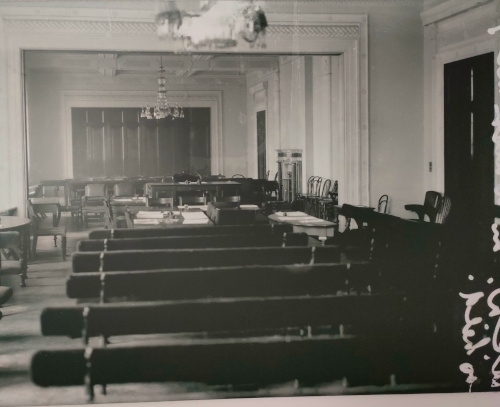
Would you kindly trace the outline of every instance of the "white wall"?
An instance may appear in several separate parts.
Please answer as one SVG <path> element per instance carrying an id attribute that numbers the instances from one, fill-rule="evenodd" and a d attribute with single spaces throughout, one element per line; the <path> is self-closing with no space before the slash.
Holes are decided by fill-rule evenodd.
<path id="1" fill-rule="evenodd" d="M 156 78 L 141 78 L 128 75 L 113 77 L 78 77 L 74 75 L 45 73 L 27 71 L 28 134 L 29 144 L 29 183 L 33 184 L 45 179 L 57 179 L 71 175 L 66 173 L 66 148 L 65 138 L 71 138 L 71 134 L 64 134 L 62 100 L 64 91 L 78 91 L 83 90 L 87 92 L 118 91 L 154 91 L 156 84 Z M 213 90 L 222 91 L 222 150 L 224 158 L 224 165 L 222 172 L 226 175 L 230 176 L 235 173 L 246 173 L 246 159 L 240 155 L 245 150 L 246 142 L 246 115 L 245 84 L 218 85 L 180 84 L 177 79 L 178 85 L 168 85 L 168 90 L 205 91 Z M 141 107 L 145 100 L 139 96 L 137 100 L 137 107 Z M 188 101 L 184 105 L 195 107 L 197 103 Z"/>

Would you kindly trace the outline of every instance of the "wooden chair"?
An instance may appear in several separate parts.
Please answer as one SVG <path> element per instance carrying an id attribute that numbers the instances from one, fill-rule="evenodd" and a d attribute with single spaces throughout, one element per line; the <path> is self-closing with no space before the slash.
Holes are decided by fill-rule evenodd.
<path id="1" fill-rule="evenodd" d="M 28 213 L 29 217 L 32 221 L 32 239 L 31 256 L 34 260 L 36 256 L 37 241 L 39 236 L 53 236 L 54 242 L 54 247 L 57 247 L 57 236 L 61 236 L 61 247 L 63 260 L 65 260 L 66 254 L 66 245 L 67 241 L 66 234 L 66 227 L 64 222 L 60 222 L 58 226 L 54 226 L 51 219 L 43 218 L 35 214 L 33 207 L 30 201 L 28 201 Z"/>
<path id="2" fill-rule="evenodd" d="M 184 193 L 178 195 L 179 203 L 180 206 L 187 205 L 206 205 L 207 203 L 206 197 L 204 193 L 201 196 L 193 194 L 184 194 Z"/>
<path id="3" fill-rule="evenodd" d="M 82 198 L 82 224 L 84 228 L 87 228 L 90 215 L 96 215 L 98 220 L 102 220 L 105 214 L 105 202 L 108 200 L 106 184 L 88 184 L 85 188 L 85 194 Z"/>
<path id="4" fill-rule="evenodd" d="M 136 192 L 135 185 L 135 184 L 131 182 L 128 182 L 124 183 L 119 183 L 114 186 L 113 192 L 113 196 L 116 197 L 130 197 L 134 196 Z"/>
<path id="5" fill-rule="evenodd" d="M 89 239 L 105 239 L 110 238 L 114 239 L 129 238 L 158 237 L 170 236 L 215 235 L 238 235 L 242 234 L 253 235 L 277 234 L 282 236 L 285 233 L 293 232 L 293 225 L 289 224 L 267 224 L 265 225 L 222 225 L 209 228 L 205 227 L 194 227 L 187 228 L 183 226 L 179 226 L 173 225 L 168 228 L 117 229 L 109 230 L 93 230 L 89 232 Z"/>
<path id="6" fill-rule="evenodd" d="M 437 207 L 439 202 L 439 198 L 441 197 L 440 193 L 433 191 L 427 191 L 425 195 L 424 203 L 423 205 L 415 204 L 409 204 L 405 205 L 405 209 L 416 213 L 420 221 L 424 221 L 425 215 L 427 215 L 430 222 L 435 222 L 437 211 Z"/>
<path id="7" fill-rule="evenodd" d="M 284 233 L 283 236 L 277 234 L 255 235 L 236 235 L 178 236 L 117 239 L 93 240 L 83 240 L 78 243 L 77 247 L 79 252 L 96 251 L 135 250 L 174 249 L 197 248 L 238 247 L 275 247 L 298 246 L 308 246 L 308 236 L 304 233 Z"/>
<path id="8" fill-rule="evenodd" d="M 0 232 L 0 249 L 13 249 L 17 250 L 19 243 L 19 232 L 14 231 L 10 232 L 6 231 L 4 232 Z M 2 262 L 2 259 L 0 255 L 0 282 L 1 284 L 1 275 L 10 275 L 14 274 L 21 275 L 21 266 L 19 261 L 10 261 Z M 6 302 L 12 295 L 13 291 L 10 287 L 2 286 L 0 285 L 0 306 Z M 0 310 L 0 319 L 2 318 L 2 314 Z"/>
<path id="9" fill-rule="evenodd" d="M 73 273 L 85 272 L 141 270 L 177 268 L 209 267 L 247 265 L 273 265 L 334 263 L 340 261 L 340 248 L 336 245 L 326 247 L 291 247 L 221 248 L 157 250 L 136 250 L 92 252 L 77 252 L 72 255 Z"/>

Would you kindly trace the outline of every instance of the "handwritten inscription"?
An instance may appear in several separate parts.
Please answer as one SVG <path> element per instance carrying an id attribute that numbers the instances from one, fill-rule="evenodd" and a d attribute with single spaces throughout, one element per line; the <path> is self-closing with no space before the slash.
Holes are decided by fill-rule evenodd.
<path id="1" fill-rule="evenodd" d="M 495 351 L 495 360 L 491 367 L 491 375 L 492 373 L 491 386 L 492 388 L 500 387 L 500 307 L 498 304 L 500 301 L 500 288 L 495 288 L 486 298 L 484 292 L 480 291 L 469 293 L 459 293 L 460 297 L 466 300 L 465 303 L 466 308 L 465 313 L 465 324 L 462 330 L 462 338 L 465 343 L 464 349 L 467 350 L 467 355 L 470 355 L 481 347 L 486 352 Z M 484 298 L 489 309 L 488 317 L 493 318 L 497 318 L 493 334 L 489 337 L 475 332 L 480 329 L 483 318 L 479 316 L 471 317 L 472 309 Z M 472 384 L 478 380 L 472 364 L 465 362 L 459 366 L 460 371 L 467 375 L 466 381 L 469 385 L 469 392 L 472 388 Z M 491 360 L 490 355 L 484 354 L 484 360 Z M 490 328 L 488 324 L 484 324 L 483 327 L 486 332 Z M 486 283 L 493 284 L 493 278 L 489 278 Z M 470 339 L 475 339 L 475 342 Z M 486 345 L 491 344 L 491 347 Z"/>

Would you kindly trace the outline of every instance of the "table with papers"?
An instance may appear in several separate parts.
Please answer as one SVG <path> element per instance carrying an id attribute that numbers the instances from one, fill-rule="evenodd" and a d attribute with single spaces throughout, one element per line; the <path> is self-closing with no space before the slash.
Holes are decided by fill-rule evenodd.
<path id="1" fill-rule="evenodd" d="M 203 211 L 197 208 L 191 208 L 187 209 L 183 209 L 173 211 L 169 210 L 159 211 L 161 210 L 150 210 L 140 211 L 135 214 L 133 218 L 134 227 L 149 227 L 153 226 L 166 227 L 170 225 L 196 225 L 198 226 L 203 225 L 212 226 L 213 224 Z"/>
<path id="2" fill-rule="evenodd" d="M 268 216 L 268 218 L 271 223 L 287 223 L 292 224 L 294 233 L 306 233 L 311 236 L 318 236 L 319 239 L 323 241 L 328 237 L 333 237 L 335 228 L 338 224 L 318 218 L 299 211 L 281 211 Z"/>

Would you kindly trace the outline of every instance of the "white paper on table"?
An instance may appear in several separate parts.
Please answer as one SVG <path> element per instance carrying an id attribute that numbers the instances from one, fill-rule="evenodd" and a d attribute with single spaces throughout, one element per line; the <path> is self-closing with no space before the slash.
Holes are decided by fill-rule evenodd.
<path id="1" fill-rule="evenodd" d="M 183 212 L 182 215 L 185 220 L 187 219 L 191 220 L 198 219 L 198 220 L 201 219 L 207 220 L 208 219 L 206 215 L 202 212 L 201 211 L 189 212 L 185 211 L 187 212 Z"/>
<path id="2" fill-rule="evenodd" d="M 160 211 L 139 211 L 138 213 L 137 211 L 136 218 L 139 219 L 162 219 L 163 217 L 163 213 Z"/>
<path id="3" fill-rule="evenodd" d="M 144 202 L 146 201 L 145 197 L 141 197 L 135 198 L 130 197 L 128 198 L 112 198 L 112 201 L 117 202 Z"/>
<path id="4" fill-rule="evenodd" d="M 240 205 L 240 209 L 257 210 L 261 209 L 256 205 L 252 204 L 247 204 L 249 205 Z"/>
<path id="5" fill-rule="evenodd" d="M 276 212 L 276 215 L 282 217 L 305 217 L 310 216 L 303 212 L 297 211 L 282 212 L 280 211 L 281 212 Z"/>
<path id="6" fill-rule="evenodd" d="M 134 219 L 134 224 L 139 225 L 157 225 L 161 223 L 162 219 L 153 219 L 149 218 L 151 219 Z"/>
<path id="7" fill-rule="evenodd" d="M 313 219 L 301 220 L 300 219 L 299 223 L 324 223 L 325 221 L 325 220 L 317 218 L 311 218 Z"/>
<path id="8" fill-rule="evenodd" d="M 208 208 L 207 205 L 188 205 L 188 208 L 191 209 L 200 209 L 202 211 L 207 211 Z M 184 210 L 184 206 L 179 206 L 176 208 Z"/>
<path id="9" fill-rule="evenodd" d="M 209 222 L 208 218 L 204 219 L 184 219 L 183 223 L 182 223 L 183 225 L 192 224 L 206 224 Z"/>

